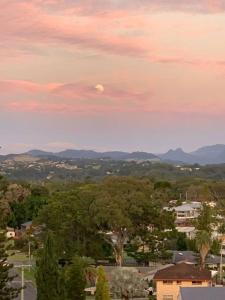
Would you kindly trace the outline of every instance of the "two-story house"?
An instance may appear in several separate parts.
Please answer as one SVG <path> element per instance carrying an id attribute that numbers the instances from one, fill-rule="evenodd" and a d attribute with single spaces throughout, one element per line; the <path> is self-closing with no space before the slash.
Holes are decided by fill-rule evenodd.
<path id="1" fill-rule="evenodd" d="M 209 270 L 203 269 L 192 264 L 184 263 L 179 264 L 175 265 L 162 270 L 157 271 L 154 277 L 154 280 L 156 284 L 156 288 L 157 300 L 177 300 L 180 292 L 180 287 L 207 287 L 212 285 L 211 277 L 211 273 Z"/>

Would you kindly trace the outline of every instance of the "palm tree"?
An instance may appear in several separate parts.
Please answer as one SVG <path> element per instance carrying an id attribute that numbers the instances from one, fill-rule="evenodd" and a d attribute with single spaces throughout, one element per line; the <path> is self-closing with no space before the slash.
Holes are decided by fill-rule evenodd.
<path id="1" fill-rule="evenodd" d="M 198 231 L 198 233 L 196 235 L 196 246 L 200 254 L 201 260 L 201 267 L 204 268 L 205 266 L 205 260 L 207 255 L 210 250 L 211 246 L 211 237 L 209 233 L 207 231 L 203 230 L 202 231 Z"/>

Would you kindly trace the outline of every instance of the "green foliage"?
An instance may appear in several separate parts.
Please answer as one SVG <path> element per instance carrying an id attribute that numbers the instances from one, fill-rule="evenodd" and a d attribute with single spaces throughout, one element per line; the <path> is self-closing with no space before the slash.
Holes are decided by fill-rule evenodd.
<path id="1" fill-rule="evenodd" d="M 5 235 L 5 231 L 0 231 L 0 299 L 3 300 L 9 300 L 17 298 L 18 295 L 20 291 L 20 289 L 11 287 L 11 283 L 15 278 L 15 276 L 10 275 L 10 271 L 12 270 L 13 266 L 14 265 L 8 264 L 7 259 L 6 246 L 7 242 Z"/>
<path id="2" fill-rule="evenodd" d="M 108 281 L 106 277 L 105 272 L 103 267 L 99 267 L 98 270 L 98 274 L 96 288 L 95 300 L 110 300 L 109 286 Z"/>
<path id="3" fill-rule="evenodd" d="M 154 190 L 159 189 L 171 189 L 172 187 L 171 183 L 167 181 L 157 181 L 154 185 Z"/>
<path id="4" fill-rule="evenodd" d="M 210 253 L 214 255 L 220 255 L 221 246 L 221 242 L 219 240 L 215 239 L 212 241 L 210 252 Z"/>
<path id="5" fill-rule="evenodd" d="M 187 240 L 185 233 L 178 233 L 177 244 L 177 250 L 180 251 L 186 251 L 188 249 Z"/>
<path id="6" fill-rule="evenodd" d="M 174 218 L 172 214 L 162 209 L 162 203 L 152 197 L 153 190 L 153 186 L 151 181 L 144 179 L 137 179 L 128 177 L 111 177 L 98 184 L 85 184 L 69 190 L 54 193 L 52 197 L 40 212 L 37 222 L 41 224 L 46 224 L 46 228 L 50 229 L 55 233 L 57 246 L 60 257 L 70 258 L 75 254 L 82 256 L 90 256 L 96 259 L 104 259 L 108 257 L 113 253 L 115 259 L 118 265 L 122 264 L 123 258 L 124 246 L 127 239 L 133 240 L 136 236 L 140 236 L 143 242 L 148 242 L 151 254 L 156 256 L 163 252 L 166 254 L 166 249 L 164 241 L 168 237 L 168 233 L 164 233 L 164 229 L 169 229 L 174 227 Z M 112 240 L 112 236 L 106 233 L 111 231 L 116 239 Z M 153 227 L 153 231 L 149 230 L 149 225 Z"/>
<path id="7" fill-rule="evenodd" d="M 9 184 L 8 180 L 4 177 L 5 176 L 0 175 L 0 195 L 6 191 Z"/>
<path id="8" fill-rule="evenodd" d="M 206 231 L 210 233 L 212 232 L 212 225 L 214 224 L 215 220 L 214 213 L 214 209 L 212 209 L 209 205 L 205 204 L 203 204 L 203 206 L 199 216 L 196 223 L 196 228 L 201 231 Z"/>
<path id="9" fill-rule="evenodd" d="M 141 243 L 148 243 L 151 253 L 153 253 L 151 246 L 153 246 L 153 241 L 157 240 L 157 249 L 161 247 L 159 240 L 162 241 L 161 236 L 163 229 L 167 229 L 173 227 L 173 215 L 162 209 L 162 206 L 159 201 L 155 201 L 151 196 L 153 189 L 152 183 L 148 180 L 144 179 L 137 179 L 128 177 L 112 177 L 104 180 L 102 184 L 100 185 L 96 199 L 95 212 L 95 219 L 106 241 L 112 246 L 115 258 L 118 265 L 122 265 L 123 258 L 124 246 L 127 239 L 132 240 L 136 237 L 140 237 Z M 114 240 L 112 242 L 112 236 L 105 234 L 109 231 L 112 232 L 114 236 Z"/>
<path id="10" fill-rule="evenodd" d="M 19 202 L 13 202 L 10 204 L 11 208 L 11 216 L 9 220 L 8 225 L 14 228 L 20 228 L 21 224 L 34 219 L 38 214 L 39 210 L 47 203 L 47 197 L 45 196 L 46 197 L 39 195 L 35 194 L 26 198 L 25 201 Z"/>
<path id="11" fill-rule="evenodd" d="M 204 267 L 205 265 L 205 260 L 207 255 L 210 250 L 211 246 L 211 238 L 210 233 L 204 230 L 200 231 L 198 231 L 196 235 L 196 246 L 200 254 L 201 260 L 201 266 Z"/>
<path id="12" fill-rule="evenodd" d="M 82 300 L 86 299 L 85 291 L 86 281 L 86 275 L 85 271 L 87 266 L 86 262 L 83 258 L 76 256 L 73 259 L 72 264 L 67 267 L 65 271 L 65 286 L 66 300 Z"/>
<path id="13" fill-rule="evenodd" d="M 198 251 L 196 245 L 196 240 L 194 239 L 187 239 L 187 250 L 195 252 Z"/>
<path id="14" fill-rule="evenodd" d="M 37 288 L 37 300 L 60 300 L 60 286 L 59 288 L 60 276 L 58 266 L 58 260 L 56 254 L 53 235 L 49 232 L 46 237 L 43 248 L 37 260 L 36 282 Z"/>
<path id="15" fill-rule="evenodd" d="M 95 186 L 84 185 L 82 188 L 74 188 L 68 191 L 58 192 L 53 195 L 49 202 L 40 212 L 37 222 L 41 224 L 46 224 L 46 227 L 54 232 L 59 256 L 70 259 L 76 254 L 80 256 L 89 256 L 95 259 L 102 259 L 111 254 L 109 246 L 105 242 L 100 234 L 95 222 L 94 221 L 94 212 L 92 208 L 95 204 L 95 194 L 94 190 Z"/>

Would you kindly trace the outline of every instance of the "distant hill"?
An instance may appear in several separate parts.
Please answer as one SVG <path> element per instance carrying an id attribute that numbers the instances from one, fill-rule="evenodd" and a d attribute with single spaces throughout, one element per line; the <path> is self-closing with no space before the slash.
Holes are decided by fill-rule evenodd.
<path id="1" fill-rule="evenodd" d="M 198 156 L 205 157 L 214 158 L 219 155 L 223 152 L 225 151 L 225 145 L 221 144 L 215 144 L 217 145 L 205 146 L 200 148 L 195 151 L 192 152 L 193 155 Z"/>
<path id="2" fill-rule="evenodd" d="M 167 152 L 164 154 L 160 155 L 160 158 L 165 161 L 173 161 L 185 163 L 190 164 L 198 163 L 199 159 L 191 154 L 185 152 L 180 148 L 178 148 L 174 150 L 171 149 Z"/>
<path id="3" fill-rule="evenodd" d="M 217 144 L 215 145 L 214 145 L 202 147 L 193 152 L 192 151 L 192 155 L 196 156 L 208 163 L 225 163 L 225 145 L 221 144 Z"/>
<path id="4" fill-rule="evenodd" d="M 139 152 L 141 151 L 134 152 L 112 151 L 102 152 L 98 152 L 93 150 L 89 150 L 69 149 L 63 151 L 57 152 L 49 152 L 37 149 L 31 150 L 24 154 L 34 157 L 53 159 L 57 158 L 64 159 L 100 159 L 123 160 L 129 160 L 140 161 L 144 160 L 157 161 L 163 161 L 168 162 L 174 164 L 194 164 L 196 163 L 201 165 L 214 164 L 225 164 L 225 144 L 217 144 L 215 145 L 205 146 L 198 149 L 190 153 L 186 152 L 181 148 L 171 149 L 165 153 L 160 154 L 156 154 L 145 152 Z M 9 156 L 0 156 L 0 161 L 5 159 Z M 24 157 L 19 159 L 25 159 Z"/>
<path id="5" fill-rule="evenodd" d="M 47 152 L 42 150 L 34 149 L 35 150 L 31 150 L 26 153 L 27 154 L 35 157 L 38 156 L 50 156 L 55 154 L 51 152 Z"/>
<path id="6" fill-rule="evenodd" d="M 180 162 L 188 164 L 192 164 L 197 163 L 202 165 L 211 164 L 221 164 L 225 163 L 225 145 L 221 144 L 215 144 L 217 145 L 205 146 L 200 148 L 192 152 L 188 153 L 184 152 L 181 148 L 179 148 L 175 150 L 169 150 L 167 153 L 159 155 L 160 158 L 165 161 L 176 162 Z"/>
<path id="7" fill-rule="evenodd" d="M 159 160 L 159 158 L 155 155 L 151 153 L 143 152 L 133 152 L 131 153 L 119 151 L 99 152 L 97 152 L 93 150 L 83 150 L 67 149 L 67 150 L 59 152 L 51 153 L 53 152 L 47 152 L 40 150 L 32 150 L 26 153 L 35 157 L 51 157 L 51 156 L 69 159 L 104 159 L 123 160 Z"/>
<path id="8" fill-rule="evenodd" d="M 54 153 L 56 157 L 57 156 L 63 158 L 75 159 L 82 158 L 88 159 L 89 158 L 93 159 L 100 158 L 101 158 L 101 154 L 92 150 L 79 150 L 67 149 L 67 150 L 56 153 Z"/>
<path id="9" fill-rule="evenodd" d="M 141 152 L 133 152 L 129 154 L 126 154 L 125 157 L 127 159 L 144 160 L 156 160 L 158 159 L 159 161 L 159 157 L 151 153 Z"/>

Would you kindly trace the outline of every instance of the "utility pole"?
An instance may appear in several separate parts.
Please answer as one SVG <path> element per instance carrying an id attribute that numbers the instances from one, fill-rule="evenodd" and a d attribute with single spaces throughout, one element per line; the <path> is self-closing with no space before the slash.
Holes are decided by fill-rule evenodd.
<path id="1" fill-rule="evenodd" d="M 31 264 L 31 244 L 29 239 L 28 244 L 28 249 L 29 263 L 29 273 L 31 270 L 31 266 L 30 268 Z"/>
<path id="2" fill-rule="evenodd" d="M 22 286 L 21 293 L 21 300 L 24 300 L 24 287 L 25 289 L 24 282 L 24 267 L 22 264 L 21 269 L 21 288 Z"/>
<path id="3" fill-rule="evenodd" d="M 223 239 L 221 239 L 221 243 L 220 256 L 220 283 L 222 283 L 223 277 Z"/>

